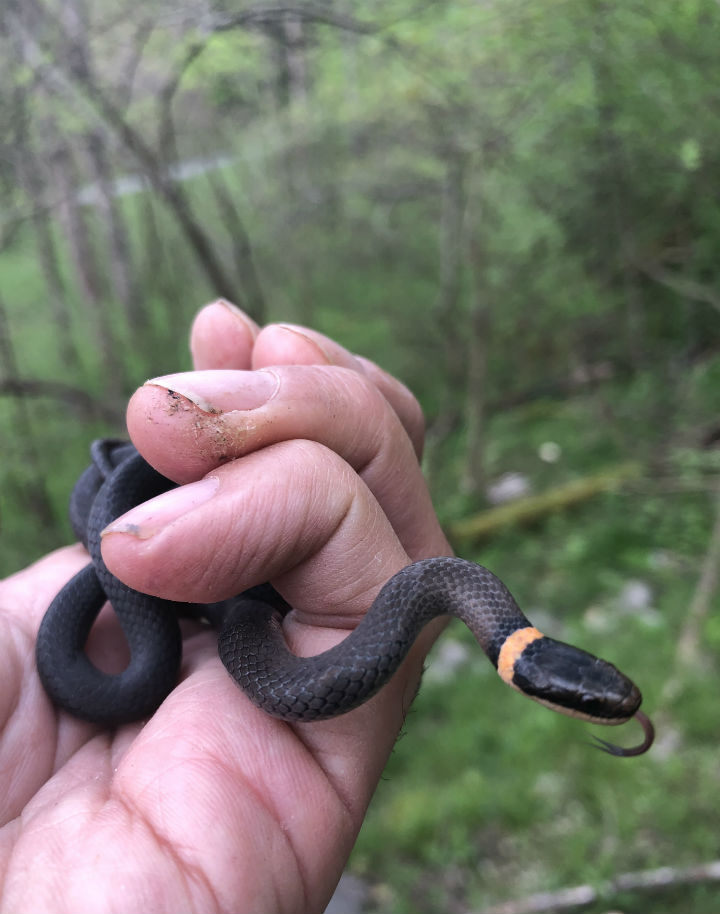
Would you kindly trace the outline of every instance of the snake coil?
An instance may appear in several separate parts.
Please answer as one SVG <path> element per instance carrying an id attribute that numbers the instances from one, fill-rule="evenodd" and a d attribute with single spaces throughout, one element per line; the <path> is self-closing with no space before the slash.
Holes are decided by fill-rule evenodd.
<path id="1" fill-rule="evenodd" d="M 109 572 L 102 559 L 99 536 L 104 527 L 136 505 L 174 486 L 147 464 L 130 443 L 105 438 L 92 444 L 92 463 L 77 482 L 69 505 L 73 528 L 90 552 L 91 563 L 74 576 L 53 600 L 41 624 L 36 645 L 37 668 L 48 695 L 59 706 L 77 717 L 113 726 L 150 716 L 177 683 L 182 651 L 178 616 L 206 617 L 219 632 L 218 653 L 229 673 L 254 703 L 269 714 L 287 721 L 316 721 L 343 714 L 369 699 L 391 678 L 422 628 L 433 618 L 449 613 L 466 623 L 503 679 L 517 691 L 558 711 L 601 724 L 621 724 L 635 717 L 645 730 L 641 745 L 628 749 L 597 739 L 601 749 L 618 756 L 642 755 L 654 741 L 652 723 L 639 709 L 642 698 L 636 686 L 611 664 L 581 650 L 542 635 L 525 617 L 504 584 L 486 568 L 454 557 L 429 558 L 407 566 L 387 582 L 357 628 L 341 643 L 316 657 L 300 658 L 288 652 L 282 632 L 282 618 L 291 608 L 269 584 L 246 591 L 235 598 L 211 604 L 182 604 L 151 597 L 128 588 Z M 130 663 L 122 673 L 113 675 L 98 670 L 84 653 L 89 630 L 107 598 L 111 603 L 129 644 Z"/>

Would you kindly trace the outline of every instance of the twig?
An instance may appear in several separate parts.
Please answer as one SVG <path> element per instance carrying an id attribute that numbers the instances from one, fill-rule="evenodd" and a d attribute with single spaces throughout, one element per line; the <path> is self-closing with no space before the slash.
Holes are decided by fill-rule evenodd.
<path id="1" fill-rule="evenodd" d="M 635 462 L 626 462 L 599 473 L 573 480 L 537 495 L 531 495 L 503 505 L 483 511 L 466 519 L 452 523 L 446 530 L 452 542 L 465 541 L 476 541 L 510 525 L 533 522 L 550 514 L 578 504 L 601 493 L 616 491 L 628 481 L 638 477 L 642 471 L 641 465 Z"/>
<path id="2" fill-rule="evenodd" d="M 113 405 L 97 401 L 85 391 L 60 381 L 8 377 L 0 379 L 0 398 L 6 396 L 14 398 L 46 398 L 58 400 L 78 414 L 93 419 L 99 419 L 116 424 L 122 422 L 123 410 L 121 404 Z"/>
<path id="3" fill-rule="evenodd" d="M 688 610 L 684 624 L 677 640 L 677 646 L 675 654 L 675 674 L 667 679 L 663 692 L 663 699 L 670 700 L 678 693 L 681 683 L 682 673 L 698 661 L 700 652 L 701 630 L 710 610 L 712 600 L 717 590 L 720 577 L 720 489 L 717 494 L 715 519 L 707 550 L 704 557 L 700 576 Z"/>
<path id="4" fill-rule="evenodd" d="M 381 31 L 381 26 L 371 22 L 367 22 L 336 12 L 325 6 L 310 3 L 298 4 L 259 5 L 239 12 L 227 13 L 216 13 L 204 24 L 215 32 L 230 30 L 235 28 L 266 24 L 281 21 L 288 16 L 296 17 L 308 22 L 330 25 L 336 28 L 360 34 L 371 35 Z"/>
<path id="5" fill-rule="evenodd" d="M 486 909 L 482 914 L 542 914 L 587 906 L 610 898 L 624 892 L 637 891 L 655 891 L 708 882 L 720 882 L 720 859 L 701 864 L 684 867 L 669 867 L 626 873 L 600 884 L 597 888 L 590 885 L 583 885 L 551 892 L 537 893 L 515 901 L 505 902 Z"/>
<path id="6" fill-rule="evenodd" d="M 720 313 L 720 297 L 712 287 L 688 277 L 674 273 L 658 264 L 636 262 L 634 265 L 653 280 L 677 293 L 681 296 L 691 301 L 696 301 L 708 304 Z"/>

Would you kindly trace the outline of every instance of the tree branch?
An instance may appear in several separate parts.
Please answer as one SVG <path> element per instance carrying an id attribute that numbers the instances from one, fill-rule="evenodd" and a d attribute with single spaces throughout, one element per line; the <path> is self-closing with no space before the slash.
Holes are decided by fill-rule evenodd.
<path id="1" fill-rule="evenodd" d="M 14 8 L 7 6 L 7 23 L 21 35 L 33 64 L 39 71 L 50 75 L 49 81 L 91 110 L 94 116 L 111 129 L 140 165 L 154 189 L 172 211 L 209 282 L 214 294 L 226 296 L 244 306 L 223 264 L 216 255 L 211 240 L 195 217 L 189 201 L 180 185 L 170 179 L 164 163 L 96 82 L 82 78 L 61 68 L 54 60 L 51 49 L 40 43 L 34 35 L 30 34 Z M 41 7 L 43 15 L 64 35 L 62 24 L 46 8 Z"/>
<path id="2" fill-rule="evenodd" d="M 203 42 L 194 42 L 187 49 L 182 59 L 175 70 L 170 75 L 161 88 L 158 96 L 159 120 L 160 127 L 158 137 L 158 143 L 161 154 L 167 160 L 176 161 L 177 157 L 174 124 L 172 114 L 172 103 L 187 70 L 206 48 L 207 40 Z"/>
<path id="3" fill-rule="evenodd" d="M 218 32 L 240 27 L 259 26 L 282 22 L 288 16 L 307 22 L 323 24 L 358 34 L 371 35 L 382 31 L 382 26 L 347 16 L 320 5 L 309 3 L 298 4 L 262 5 L 234 13 L 218 13 L 208 18 L 203 24 L 213 32 Z"/>
<path id="4" fill-rule="evenodd" d="M 708 304 L 720 313 L 720 295 L 709 286 L 687 277 L 678 275 L 658 264 L 635 262 L 635 266 L 643 273 L 653 280 L 677 293 L 687 299 Z"/>
<path id="5" fill-rule="evenodd" d="M 133 93 L 135 78 L 147 44 L 155 28 L 153 23 L 147 19 L 142 19 L 135 29 L 132 38 L 128 46 L 128 53 L 126 59 L 120 66 L 121 77 L 118 81 L 117 91 L 121 110 L 129 106 Z"/>
<path id="6" fill-rule="evenodd" d="M 77 413 L 85 417 L 100 418 L 105 421 L 116 423 L 122 421 L 124 409 L 120 406 L 115 407 L 105 403 L 97 401 L 85 391 L 63 382 L 40 379 L 23 379 L 10 377 L 0 379 L 0 397 L 4 396 L 20 398 L 49 398 L 61 401 Z"/>
<path id="7" fill-rule="evenodd" d="M 701 632 L 706 619 L 711 609 L 713 597 L 717 591 L 720 577 L 720 488 L 716 496 L 716 510 L 713 528 L 703 562 L 699 579 L 681 631 L 677 640 L 674 674 L 666 680 L 662 695 L 665 701 L 672 700 L 681 689 L 684 671 L 698 664 L 701 657 Z"/>
<path id="8" fill-rule="evenodd" d="M 703 883 L 720 881 L 720 859 L 702 864 L 684 867 L 666 867 L 623 874 L 602 884 L 596 888 L 590 885 L 583 885 L 551 892 L 537 893 L 516 901 L 506 902 L 485 909 L 484 914 L 542 914 L 586 906 L 607 900 L 623 892 L 640 891 L 656 891 Z"/>

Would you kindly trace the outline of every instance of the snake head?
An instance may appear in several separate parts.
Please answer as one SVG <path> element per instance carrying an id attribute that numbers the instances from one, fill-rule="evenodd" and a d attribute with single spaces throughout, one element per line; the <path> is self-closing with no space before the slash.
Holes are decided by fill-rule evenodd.
<path id="1" fill-rule="evenodd" d="M 639 709 L 642 699 L 641 693 L 632 681 L 611 664 L 575 647 L 544 636 L 529 643 L 516 660 L 513 669 L 512 685 L 528 696 L 565 714 L 604 724 L 621 724 L 631 719 Z"/>
<path id="2" fill-rule="evenodd" d="M 642 725 L 644 738 L 638 746 L 626 748 L 595 737 L 596 747 L 614 756 L 629 757 L 641 755 L 651 747 L 654 739 L 654 729 L 651 721 L 639 708 L 643 697 L 632 681 L 611 664 L 573 646 L 543 636 L 530 642 L 515 660 L 511 684 L 529 697 L 561 713 L 606 725 L 622 724 L 634 718 Z"/>

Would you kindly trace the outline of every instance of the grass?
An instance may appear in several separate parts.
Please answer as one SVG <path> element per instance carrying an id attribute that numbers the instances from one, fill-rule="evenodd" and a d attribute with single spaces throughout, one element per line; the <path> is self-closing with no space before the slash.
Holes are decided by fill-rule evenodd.
<path id="1" fill-rule="evenodd" d="M 531 619 L 549 634 L 572 642 L 614 662 L 641 685 L 645 707 L 657 723 L 657 743 L 649 756 L 618 761 L 587 746 L 588 726 L 551 713 L 505 688 L 476 651 L 448 683 L 427 678 L 388 766 L 352 858 L 352 868 L 376 883 L 380 910 L 393 911 L 481 910 L 499 901 L 580 884 L 598 885 L 620 873 L 666 865 L 689 865 L 717 856 L 716 798 L 720 785 L 716 746 L 716 683 L 718 671 L 718 615 L 707 619 L 701 668 L 685 674 L 680 692 L 672 702 L 662 699 L 663 686 L 675 663 L 676 642 L 696 583 L 709 534 L 711 508 L 704 493 L 689 491 L 673 495 L 628 493 L 601 496 L 574 511 L 556 515 L 532 529 L 510 529 L 467 557 L 486 564 L 506 581 Z M 545 430 L 543 416 L 524 430 L 530 443 L 549 439 L 592 443 L 593 428 L 582 429 L 577 403 L 564 428 L 556 410 Z M 641 581 L 653 595 L 649 606 L 635 609 L 623 602 L 623 590 L 630 581 Z M 517 454 L 515 437 L 505 416 L 493 440 Z M 687 911 L 701 911 L 707 888 L 683 889 Z M 647 912 L 647 896 L 636 894 L 622 899 L 624 912 Z M 653 899 L 653 912 L 676 910 L 672 894 Z M 639 738 L 638 730 L 631 725 L 610 735 L 631 744 Z M 469 644 L 471 636 L 458 625 L 446 635 Z"/>
<path id="2" fill-rule="evenodd" d="M 487 565 L 507 582 L 532 620 L 549 633 L 607 657 L 637 680 L 645 695 L 645 706 L 658 724 L 658 743 L 650 754 L 640 759 L 616 760 L 586 745 L 587 727 L 532 704 L 502 685 L 463 628 L 454 625 L 446 636 L 470 648 L 468 659 L 447 682 L 428 677 L 385 772 L 351 860 L 351 868 L 373 884 L 377 910 L 428 912 L 476 909 L 541 890 L 602 881 L 630 870 L 701 862 L 717 855 L 716 798 L 720 791 L 716 744 L 720 614 L 713 613 L 704 626 L 703 653 L 672 702 L 662 699 L 664 682 L 675 663 L 675 647 L 696 584 L 712 521 L 706 477 L 719 469 L 701 452 L 666 449 L 667 427 L 657 404 L 672 403 L 674 379 L 649 372 L 604 388 L 602 401 L 594 397 L 538 401 L 495 417 L 488 428 L 487 467 L 491 477 L 510 470 L 527 474 L 537 492 L 632 457 L 654 468 L 633 488 L 598 497 L 573 510 L 552 515 L 531 528 L 508 529 L 466 556 Z M 27 403 L 31 438 L 19 437 L 15 404 L 0 398 L 0 521 L 2 525 L 1 574 L 72 538 L 64 513 L 67 496 L 94 436 L 120 431 L 98 423 L 84 424 L 57 399 L 38 399 Z M 24 374 L 73 381 L 96 393 L 102 386 L 102 368 L 87 342 L 89 332 L 79 308 L 74 311 L 74 328 L 85 354 L 82 365 L 61 365 L 28 238 L 0 259 L 0 288 L 9 308 L 15 345 Z M 365 308 L 365 299 L 382 302 L 355 278 L 348 281 L 359 310 L 317 307 L 318 325 L 357 351 L 390 352 L 395 345 L 384 307 Z M 128 374 L 133 386 L 149 374 L 187 365 L 180 353 L 192 310 L 204 298 L 202 282 L 185 286 L 180 302 L 148 297 L 154 328 L 171 339 L 159 365 L 134 352 Z M 446 444 L 435 496 L 443 520 L 460 518 L 476 507 L 457 490 L 463 443 L 461 435 Z M 713 414 L 720 365 L 716 359 L 686 378 L 688 423 Z M 651 898 L 654 914 L 718 909 L 712 892 L 702 887 Z M 57 518 L 51 527 L 39 527 L 28 508 L 32 487 L 43 484 Z M 650 606 L 633 610 L 622 597 L 630 581 L 641 581 L 652 594 Z M 648 896 L 634 895 L 611 901 L 629 914 L 648 911 Z M 541 444 L 550 441 L 560 444 L 561 460 L 548 464 L 538 457 Z M 650 464 L 658 442 L 664 447 L 664 462 Z M 137 236 L 139 215 L 128 200 L 132 229 Z M 405 351 L 398 362 L 417 372 Z M 682 427 L 673 426 L 675 440 L 684 441 Z M 625 737 L 630 743 L 639 736 L 634 727 Z M 39 448 L 37 466 L 28 457 Z M 607 910 L 607 903 L 586 910 Z"/>
<path id="3" fill-rule="evenodd" d="M 459 908 L 475 910 L 531 893 L 587 883 L 596 885 L 621 873 L 665 865 L 688 865 L 717 856 L 717 828 L 713 802 L 720 784 L 716 752 L 716 696 L 709 684 L 717 680 L 720 639 L 719 614 L 711 614 L 705 625 L 701 666 L 684 674 L 681 689 L 672 703 L 663 699 L 663 686 L 676 661 L 676 644 L 698 577 L 713 518 L 705 477 L 718 469 L 711 456 L 679 452 L 635 486 L 552 516 L 530 528 L 509 529 L 465 556 L 489 566 L 506 581 L 532 620 L 546 632 L 608 658 L 638 681 L 658 728 L 657 746 L 643 759 L 618 760 L 592 750 L 586 743 L 588 727 L 546 711 L 503 687 L 485 660 L 475 652 L 448 683 L 428 678 L 410 715 L 369 813 L 352 859 L 352 867 L 378 885 L 379 910 L 429 912 Z M 638 426 L 637 411 L 616 427 L 616 441 L 609 441 L 593 418 L 593 404 L 579 398 L 562 403 L 543 402 L 496 418 L 489 429 L 491 469 L 526 472 L 539 492 L 574 474 L 590 473 L 627 455 L 622 444 Z M 651 592 L 650 605 L 635 610 L 622 601 L 627 584 L 639 581 Z M 562 463 L 545 467 L 536 455 L 542 441 L 561 442 Z M 687 911 L 702 911 L 708 888 L 683 889 Z M 621 899 L 623 912 L 647 911 L 647 896 L 638 894 Z M 653 912 L 677 910 L 675 893 L 653 897 Z M 636 393 L 619 384 L 612 395 L 617 404 Z M 457 625 L 446 635 L 470 644 L 470 635 Z M 701 411 L 708 389 L 698 384 L 694 409 Z M 639 737 L 634 728 L 622 737 L 631 743 Z M 453 514 L 461 500 L 452 494 Z M 663 379 L 654 379 L 660 397 Z"/>

